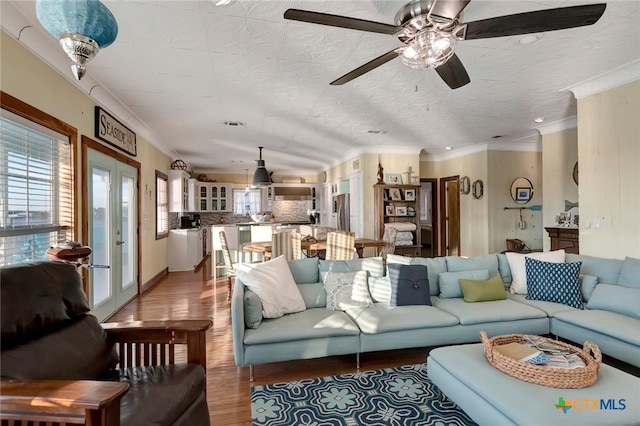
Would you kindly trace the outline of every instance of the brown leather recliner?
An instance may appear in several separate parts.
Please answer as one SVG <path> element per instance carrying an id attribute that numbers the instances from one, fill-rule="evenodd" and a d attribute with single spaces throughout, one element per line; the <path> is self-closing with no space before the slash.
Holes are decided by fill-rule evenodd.
<path id="1" fill-rule="evenodd" d="M 69 263 L 46 261 L 0 268 L 1 305 L 0 416 L 3 426 L 15 420 L 66 424 L 117 425 L 210 425 L 206 397 L 206 350 L 205 331 L 213 325 L 211 320 L 146 321 L 102 324 L 92 315 L 75 266 Z"/>

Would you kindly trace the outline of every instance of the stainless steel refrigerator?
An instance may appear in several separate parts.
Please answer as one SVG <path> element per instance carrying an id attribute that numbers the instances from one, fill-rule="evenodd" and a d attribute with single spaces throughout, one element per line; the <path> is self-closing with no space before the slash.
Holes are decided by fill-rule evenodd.
<path id="1" fill-rule="evenodd" d="M 336 202 L 337 226 L 338 230 L 343 230 L 350 231 L 350 198 L 348 193 L 346 194 L 341 194 L 336 196 Z"/>

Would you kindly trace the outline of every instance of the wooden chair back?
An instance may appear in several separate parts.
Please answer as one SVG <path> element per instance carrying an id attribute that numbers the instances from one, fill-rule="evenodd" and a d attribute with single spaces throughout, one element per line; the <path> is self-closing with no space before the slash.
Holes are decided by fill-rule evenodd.
<path id="1" fill-rule="evenodd" d="M 328 232 L 327 239 L 326 260 L 349 260 L 353 259 L 355 251 L 355 233 L 346 231 L 334 231 L 332 232 Z"/>

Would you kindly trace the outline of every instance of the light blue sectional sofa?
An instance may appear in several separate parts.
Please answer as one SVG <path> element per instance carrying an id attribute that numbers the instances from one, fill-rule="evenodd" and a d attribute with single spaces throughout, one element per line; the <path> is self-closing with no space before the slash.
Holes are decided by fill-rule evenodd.
<path id="1" fill-rule="evenodd" d="M 349 261 L 320 261 L 316 258 L 288 261 L 289 267 L 306 305 L 306 310 L 270 319 L 260 317 L 260 299 L 246 288 L 241 279 L 236 279 L 231 302 L 231 310 L 235 361 L 238 366 L 251 366 L 251 379 L 255 364 L 356 353 L 359 366 L 359 354 L 365 352 L 479 342 L 479 331 L 484 330 L 490 336 L 509 333 L 552 334 L 581 344 L 586 340 L 596 342 L 603 353 L 640 367 L 640 259 L 615 260 L 567 254 L 566 262 L 582 261 L 580 280 L 586 309 L 581 310 L 557 303 L 529 300 L 524 295 L 508 293 L 505 300 L 468 303 L 463 300 L 458 283 L 459 278 L 491 278 L 499 273 L 507 289 L 512 280 L 508 260 L 503 253 L 469 258 L 455 257 L 417 258 L 389 255 L 387 262 L 392 263 L 423 265 L 427 267 L 432 306 L 422 305 L 390 307 L 391 285 L 381 258 L 366 258 Z M 326 271 L 345 272 L 368 270 L 368 289 L 375 306 L 335 311 L 325 309 L 327 297 L 321 278 Z"/>

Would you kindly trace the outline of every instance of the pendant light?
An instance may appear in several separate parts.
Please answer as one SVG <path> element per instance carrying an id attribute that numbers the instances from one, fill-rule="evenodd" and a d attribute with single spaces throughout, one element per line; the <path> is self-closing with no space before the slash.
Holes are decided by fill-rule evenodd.
<path id="1" fill-rule="evenodd" d="M 247 183 L 244 191 L 246 195 L 250 190 L 249 175 L 249 170 L 247 167 L 246 171 L 247 179 Z"/>
<path id="2" fill-rule="evenodd" d="M 262 158 L 262 151 L 263 147 L 259 147 L 260 152 L 259 157 L 257 168 L 254 174 L 253 179 L 252 185 L 255 187 L 262 187 L 271 185 L 271 180 L 268 172 L 265 166 L 265 162 Z"/>
<path id="3" fill-rule="evenodd" d="M 115 41 L 118 31 L 118 26 L 115 18 L 108 8 L 98 0 L 36 0 L 36 12 L 38 19 L 44 28 L 58 40 L 62 48 L 73 62 L 72 71 L 78 81 L 86 74 L 86 64 L 94 58 L 100 49 L 107 47 Z"/>

